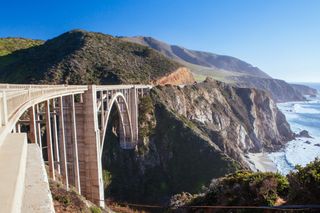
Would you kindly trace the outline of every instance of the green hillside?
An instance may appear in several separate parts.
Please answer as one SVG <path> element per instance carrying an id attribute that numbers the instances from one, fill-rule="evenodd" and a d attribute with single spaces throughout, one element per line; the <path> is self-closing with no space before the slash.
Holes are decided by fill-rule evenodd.
<path id="1" fill-rule="evenodd" d="M 0 38 L 0 56 L 8 55 L 9 54 L 13 52 L 18 50 L 30 48 L 31 47 L 40 45 L 44 43 L 45 42 L 40 40 L 36 40 L 21 38 Z"/>
<path id="2" fill-rule="evenodd" d="M 36 46 L 7 55 L 0 57 L 0 81 L 14 83 L 44 83 L 61 84 L 65 83 L 70 84 L 88 84 L 92 83 L 99 84 L 122 83 L 148 83 L 173 71 L 182 66 L 182 65 L 167 58 L 156 51 L 144 46 L 138 44 L 127 42 L 111 36 L 99 33 L 95 33 L 79 30 L 73 30 L 47 41 L 42 45 Z"/>

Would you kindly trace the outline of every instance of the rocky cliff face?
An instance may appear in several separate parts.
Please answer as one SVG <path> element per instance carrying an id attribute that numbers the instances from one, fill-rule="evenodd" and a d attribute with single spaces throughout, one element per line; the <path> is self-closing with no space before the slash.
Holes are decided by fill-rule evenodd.
<path id="1" fill-rule="evenodd" d="M 175 71 L 153 82 L 156 85 L 164 85 L 168 84 L 175 85 L 182 85 L 195 83 L 195 80 L 192 74 L 189 69 L 185 67 L 180 67 L 182 68 L 179 68 Z"/>
<path id="2" fill-rule="evenodd" d="M 111 183 L 107 190 L 108 196 L 119 199 L 139 201 L 162 202 L 167 200 L 172 194 L 183 191 L 196 192 L 213 178 L 218 177 L 241 168 L 248 168 L 248 164 L 244 154 L 249 151 L 274 150 L 280 148 L 285 142 L 293 138 L 293 134 L 283 115 L 278 109 L 267 93 L 252 89 L 232 87 L 226 84 L 207 79 L 205 82 L 182 87 L 169 85 L 156 87 L 151 91 L 150 95 L 141 100 L 140 107 L 141 112 L 139 117 L 140 133 L 140 142 L 136 151 L 120 150 L 116 137 L 117 133 L 110 127 L 108 135 L 113 135 L 113 139 L 109 137 L 105 147 L 103 165 L 112 174 Z M 113 121 L 113 129 L 118 125 Z M 123 193 L 130 190 L 130 194 Z"/>
<path id="3" fill-rule="evenodd" d="M 253 89 L 233 87 L 223 83 L 207 79 L 204 83 L 196 84 L 192 86 L 187 86 L 180 89 L 176 89 L 170 86 L 162 88 L 158 93 L 159 98 L 164 101 L 166 106 L 191 121 L 209 137 L 222 150 L 231 156 L 237 153 L 250 151 L 273 150 L 278 148 L 293 137 L 291 130 L 283 115 L 277 108 L 274 102 L 267 93 Z"/>

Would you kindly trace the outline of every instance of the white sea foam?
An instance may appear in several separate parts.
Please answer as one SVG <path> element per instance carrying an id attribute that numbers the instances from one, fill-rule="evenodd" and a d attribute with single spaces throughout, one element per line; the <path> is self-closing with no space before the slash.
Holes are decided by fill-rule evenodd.
<path id="1" fill-rule="evenodd" d="M 312 108 L 310 108 L 308 104 L 295 103 L 293 106 L 292 112 L 293 111 L 294 113 L 303 114 L 319 114 L 320 112 L 319 110 Z"/>
<path id="2" fill-rule="evenodd" d="M 303 130 L 307 130 L 313 138 L 298 138 L 295 140 L 288 142 L 285 148 L 278 152 L 270 153 L 269 156 L 275 163 L 279 172 L 283 174 L 287 174 L 298 164 L 304 166 L 308 163 L 312 161 L 317 157 L 320 157 L 320 98 L 305 102 L 300 102 L 282 103 L 278 105 L 279 109 L 285 114 L 288 121 L 290 125 L 292 130 L 298 133 Z"/>

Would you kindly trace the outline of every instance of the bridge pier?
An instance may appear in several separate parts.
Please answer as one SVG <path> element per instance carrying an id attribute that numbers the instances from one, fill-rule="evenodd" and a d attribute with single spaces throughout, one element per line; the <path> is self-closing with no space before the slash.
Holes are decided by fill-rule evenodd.
<path id="1" fill-rule="evenodd" d="M 78 145 L 77 133 L 76 118 L 74 95 L 71 95 L 64 98 L 65 102 L 63 110 L 64 110 L 65 132 L 66 157 L 67 161 L 69 178 L 69 184 L 73 185 L 76 189 L 79 194 L 81 194 L 80 180 L 79 169 Z"/>
<path id="2" fill-rule="evenodd" d="M 55 179 L 55 171 L 53 154 L 52 139 L 51 119 L 50 103 L 50 99 L 45 102 L 46 114 L 46 133 L 47 151 L 48 161 L 49 171 L 49 175 L 54 181 Z"/>
<path id="3" fill-rule="evenodd" d="M 64 97 L 62 96 L 58 98 L 59 110 L 59 141 L 60 161 L 61 172 L 63 183 L 65 184 L 66 188 L 66 190 L 69 190 L 69 180 L 67 160 L 66 149 L 66 142 L 65 129 L 64 122 L 65 124 L 64 117 Z"/>
<path id="4" fill-rule="evenodd" d="M 35 107 L 33 106 L 29 108 L 29 120 L 30 118 L 29 127 L 30 125 L 29 140 L 32 142 L 30 143 L 34 143 L 38 144 L 38 139 L 37 141 L 38 136 L 36 130 L 36 118 Z"/>
<path id="5" fill-rule="evenodd" d="M 83 95 L 83 103 L 77 103 L 76 108 L 77 125 L 78 133 L 79 162 L 80 166 L 80 181 L 81 185 L 82 193 L 85 197 L 101 207 L 104 207 L 104 192 L 102 176 L 102 168 L 100 156 L 100 132 L 98 127 L 97 104 L 96 89 L 94 85 L 88 87 L 88 89 Z"/>

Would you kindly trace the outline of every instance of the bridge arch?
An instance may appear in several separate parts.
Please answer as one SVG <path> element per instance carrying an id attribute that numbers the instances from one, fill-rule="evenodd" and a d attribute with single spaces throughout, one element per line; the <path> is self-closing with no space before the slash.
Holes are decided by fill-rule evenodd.
<path id="1" fill-rule="evenodd" d="M 133 137 L 132 124 L 129 109 L 129 107 L 125 97 L 123 93 L 119 92 L 116 92 L 111 98 L 108 102 L 107 105 L 107 109 L 109 109 L 106 114 L 104 120 L 105 118 L 104 126 L 102 127 L 102 131 L 100 154 L 100 158 L 102 158 L 103 149 L 105 142 L 106 136 L 106 132 L 108 127 L 108 123 L 111 112 L 111 110 L 114 104 L 115 104 L 117 110 L 119 114 L 120 126 L 120 146 L 123 148 L 127 148 L 127 147 L 131 148 L 135 145 L 133 141 Z M 103 107 L 103 104 L 101 104 L 101 107 Z"/>

